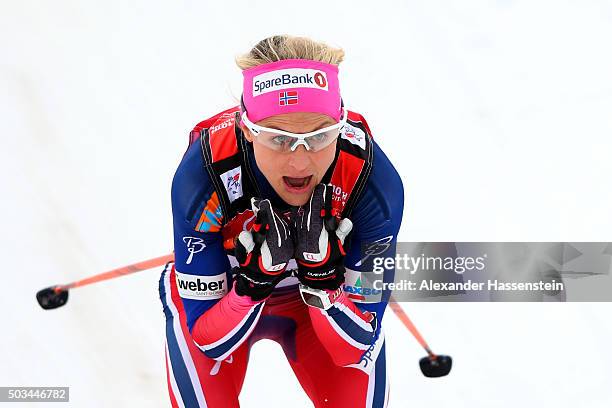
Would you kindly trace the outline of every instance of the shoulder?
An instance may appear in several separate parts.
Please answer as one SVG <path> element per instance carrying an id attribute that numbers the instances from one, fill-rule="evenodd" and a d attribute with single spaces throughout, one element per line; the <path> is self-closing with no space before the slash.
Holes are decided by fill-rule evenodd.
<path id="1" fill-rule="evenodd" d="M 376 141 L 364 116 L 356 112 L 348 111 L 348 120 L 341 134 L 340 140 L 343 140 L 343 147 L 351 150 L 354 155 L 364 158 L 368 157 L 371 162 L 371 169 L 366 186 L 366 191 L 359 197 L 357 205 L 362 206 L 369 199 L 363 199 L 368 191 L 370 195 L 374 195 L 375 201 L 388 216 L 389 212 L 388 205 L 396 202 L 399 197 L 403 203 L 403 183 L 396 169 Z"/>
<path id="2" fill-rule="evenodd" d="M 215 125 L 220 119 L 237 110 L 236 106 L 220 112 L 209 118 L 197 123 L 189 135 L 189 146 L 180 163 L 173 178 L 171 192 L 173 215 L 176 223 L 186 224 L 194 229 L 199 230 L 200 224 L 209 222 L 212 216 L 218 222 L 222 215 L 215 192 L 214 186 L 207 171 L 201 146 L 200 138 L 204 129 L 208 129 Z"/>
<path id="3" fill-rule="evenodd" d="M 394 166 L 377 143 L 373 141 L 373 158 L 372 169 L 364 190 L 356 203 L 351 217 L 355 227 L 355 232 L 361 235 L 363 239 L 376 239 L 382 234 L 386 234 L 393 230 L 393 236 L 397 233 L 403 216 L 404 200 L 404 191 L 402 179 Z"/>
<path id="4" fill-rule="evenodd" d="M 354 235 L 364 240 L 373 240 L 390 235 L 396 235 L 399 229 L 403 215 L 404 197 L 403 182 L 398 172 L 373 136 L 369 125 L 364 116 L 356 112 L 348 111 L 348 124 L 340 137 L 346 140 L 344 144 L 362 156 L 367 149 L 371 162 L 371 169 L 363 190 L 355 203 L 350 217 L 354 227 Z"/>
<path id="5" fill-rule="evenodd" d="M 189 224 L 195 228 L 201 207 L 203 203 L 210 199 L 214 192 L 214 187 L 206 170 L 199 142 L 196 142 L 191 145 L 183 157 L 173 177 L 171 192 L 172 209 L 175 220 Z"/>
<path id="6" fill-rule="evenodd" d="M 197 204 L 198 199 L 203 199 L 206 194 L 209 198 L 214 191 L 214 187 L 211 182 L 208 173 L 206 169 L 199 139 L 204 129 L 208 129 L 215 125 L 219 120 L 232 113 L 238 110 L 238 107 L 231 107 L 197 123 L 193 128 L 189 134 L 189 146 L 180 163 L 175 173 L 172 184 L 172 198 L 173 208 L 182 209 L 186 210 L 184 215 L 187 217 L 194 215 L 192 207 Z"/>
<path id="7" fill-rule="evenodd" d="M 401 205 L 403 208 L 403 201 L 404 193 L 403 182 L 397 170 L 383 151 L 375 141 L 373 144 L 373 157 L 374 155 L 372 170 L 365 189 L 375 196 L 375 202 L 379 205 L 381 210 L 388 216 L 392 216 L 393 208 Z"/>

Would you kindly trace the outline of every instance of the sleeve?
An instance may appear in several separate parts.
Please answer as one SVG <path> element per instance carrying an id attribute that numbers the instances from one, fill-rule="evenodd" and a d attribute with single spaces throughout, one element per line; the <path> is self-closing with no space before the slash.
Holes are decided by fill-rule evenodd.
<path id="1" fill-rule="evenodd" d="M 312 323 L 319 338 L 337 365 L 342 366 L 358 364 L 366 354 L 372 354 L 375 347 L 380 347 L 382 330 L 382 320 L 390 295 L 389 291 L 374 290 L 363 285 L 361 281 L 372 280 L 372 265 L 371 261 L 372 255 L 395 257 L 396 242 L 403 215 L 404 195 L 403 184 L 399 175 L 379 146 L 375 144 L 373 168 L 363 193 L 356 204 L 351 217 L 354 226 L 346 250 L 345 264 L 346 270 L 344 292 L 327 311 L 314 308 L 309 308 Z M 383 282 L 392 282 L 394 278 L 394 271 L 385 271 Z"/>
<path id="2" fill-rule="evenodd" d="M 220 360 L 227 358 L 248 336 L 257 323 L 263 304 L 237 295 L 232 286 L 231 266 L 224 250 L 221 229 L 223 222 L 223 216 L 217 195 L 206 170 L 198 143 L 194 143 L 187 151 L 174 176 L 171 192 L 173 219 L 176 285 L 185 310 L 187 325 L 197 346 L 209 357 Z"/>

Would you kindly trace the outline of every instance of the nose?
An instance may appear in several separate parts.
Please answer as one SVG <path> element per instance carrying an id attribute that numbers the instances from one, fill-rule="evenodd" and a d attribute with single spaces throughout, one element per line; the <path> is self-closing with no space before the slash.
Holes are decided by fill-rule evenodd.
<path id="1" fill-rule="evenodd" d="M 288 164 L 290 168 L 298 173 L 308 169 L 311 159 L 310 155 L 306 149 L 304 145 L 299 145 L 295 151 L 289 153 L 289 157 Z"/>

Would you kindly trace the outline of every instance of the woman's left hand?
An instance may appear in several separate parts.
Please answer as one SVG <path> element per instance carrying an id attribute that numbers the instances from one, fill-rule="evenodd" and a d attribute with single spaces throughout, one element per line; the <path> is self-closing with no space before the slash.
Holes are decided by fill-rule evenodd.
<path id="1" fill-rule="evenodd" d="M 347 217 L 338 222 L 335 211 L 332 207 L 332 193 L 333 189 L 331 185 L 319 184 L 315 188 L 309 202 L 297 209 L 293 215 L 295 234 L 295 258 L 298 265 L 298 278 L 302 284 L 315 289 L 323 289 L 336 290 L 344 281 L 345 268 L 343 263 L 345 254 L 343 246 L 346 236 L 352 231 L 352 223 Z"/>

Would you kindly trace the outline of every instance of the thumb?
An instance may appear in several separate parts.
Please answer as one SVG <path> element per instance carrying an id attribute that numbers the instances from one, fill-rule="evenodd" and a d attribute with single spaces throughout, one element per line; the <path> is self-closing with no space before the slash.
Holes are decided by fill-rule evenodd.
<path id="1" fill-rule="evenodd" d="M 340 221 L 340 222 L 336 230 L 336 234 L 337 236 L 340 240 L 343 245 L 347 235 L 351 232 L 353 225 L 349 218 L 345 218 Z"/>
<path id="2" fill-rule="evenodd" d="M 243 231 L 239 234 L 238 239 L 238 243 L 243 247 L 247 254 L 251 252 L 254 249 L 255 245 L 252 235 L 249 231 Z"/>
<path id="3" fill-rule="evenodd" d="M 251 197 L 251 206 L 253 213 L 254 211 L 255 216 L 257 216 L 259 209 L 261 200 L 255 197 Z"/>

